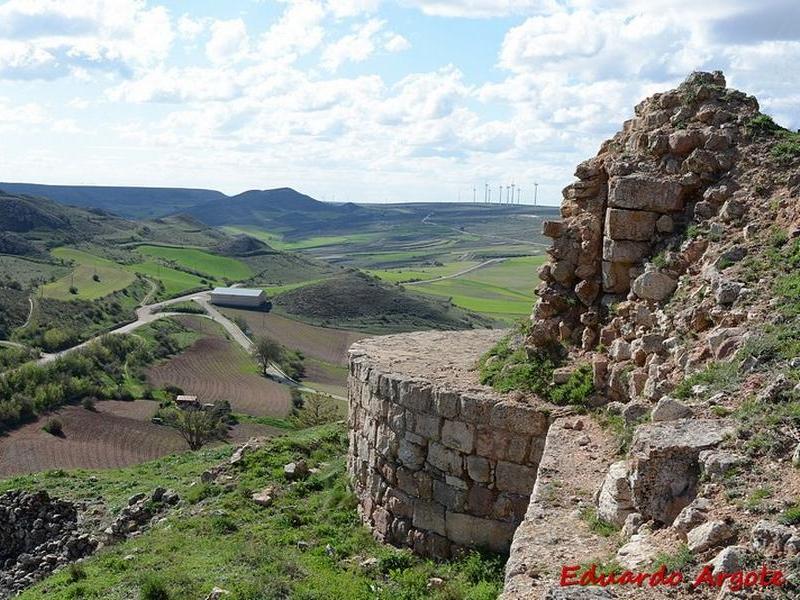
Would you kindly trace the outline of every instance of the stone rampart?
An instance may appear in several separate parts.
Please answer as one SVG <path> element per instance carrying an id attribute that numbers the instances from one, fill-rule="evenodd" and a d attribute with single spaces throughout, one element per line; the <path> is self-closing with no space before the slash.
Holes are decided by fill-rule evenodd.
<path id="1" fill-rule="evenodd" d="M 475 361 L 505 333 L 494 331 L 428 332 L 374 338 L 354 344 L 350 352 L 349 414 L 350 446 L 348 465 L 360 506 L 360 515 L 380 540 L 407 547 L 424 556 L 447 557 L 460 547 L 483 547 L 507 552 L 516 528 L 525 515 L 551 419 L 545 408 L 509 399 L 476 382 Z"/>

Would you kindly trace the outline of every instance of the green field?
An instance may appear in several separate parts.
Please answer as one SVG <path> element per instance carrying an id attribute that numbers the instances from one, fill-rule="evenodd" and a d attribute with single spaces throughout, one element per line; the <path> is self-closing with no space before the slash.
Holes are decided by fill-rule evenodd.
<path id="1" fill-rule="evenodd" d="M 125 288 L 133 283 L 135 275 L 116 263 L 79 250 L 68 248 L 55 248 L 51 253 L 54 257 L 67 261 L 73 261 L 76 265 L 72 272 L 51 283 L 44 285 L 42 289 L 43 297 L 60 300 L 82 299 L 87 300 L 93 300 Z M 77 289 L 77 293 L 72 293 L 69 289 L 73 287 Z"/>
<path id="2" fill-rule="evenodd" d="M 155 262 L 150 261 L 126 266 L 126 268 L 135 273 L 139 273 L 149 278 L 161 281 L 164 285 L 164 290 L 162 297 L 167 298 L 177 296 L 195 289 L 202 288 L 207 288 L 208 286 L 202 282 L 202 278 L 195 275 L 167 267 Z"/>
<path id="3" fill-rule="evenodd" d="M 454 262 L 437 266 L 413 268 L 401 268 L 377 270 L 367 270 L 368 273 L 385 281 L 395 283 L 401 283 L 434 279 L 441 277 L 450 276 L 476 266 L 480 262 L 472 261 L 464 261 L 462 262 Z"/>
<path id="4" fill-rule="evenodd" d="M 476 270 L 460 277 L 424 284 L 406 286 L 411 290 L 449 298 L 458 306 L 506 321 L 512 321 L 531 313 L 534 299 L 533 292 L 536 280 L 536 268 L 547 259 L 543 256 L 511 258 L 501 263 Z"/>
<path id="5" fill-rule="evenodd" d="M 249 266 L 235 259 L 212 254 L 198 249 L 143 245 L 138 247 L 138 252 L 146 256 L 172 261 L 191 270 L 206 274 L 216 279 L 226 278 L 234 281 L 249 278 L 253 273 Z"/>

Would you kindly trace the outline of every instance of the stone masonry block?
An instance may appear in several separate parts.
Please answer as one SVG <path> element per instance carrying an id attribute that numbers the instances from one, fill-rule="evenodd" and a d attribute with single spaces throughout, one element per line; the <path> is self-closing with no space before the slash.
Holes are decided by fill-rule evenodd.
<path id="1" fill-rule="evenodd" d="M 459 421 L 446 420 L 442 427 L 441 440 L 444 445 L 465 453 L 471 453 L 474 447 L 475 427 Z"/>

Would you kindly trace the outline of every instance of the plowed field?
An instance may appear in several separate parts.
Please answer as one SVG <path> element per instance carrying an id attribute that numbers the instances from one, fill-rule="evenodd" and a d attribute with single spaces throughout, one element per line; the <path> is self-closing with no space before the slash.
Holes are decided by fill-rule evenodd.
<path id="1" fill-rule="evenodd" d="M 182 353 L 148 370 L 148 379 L 155 386 L 175 385 L 192 395 L 197 395 L 202 403 L 229 400 L 234 411 L 254 416 L 272 416 L 283 417 L 289 414 L 291 407 L 289 388 L 259 375 L 252 359 L 243 349 L 223 336 L 221 329 L 208 320 L 196 317 L 181 317 L 182 322 L 205 335 Z"/>
<path id="2" fill-rule="evenodd" d="M 45 417 L 0 437 L 0 478 L 15 475 L 54 469 L 92 469 L 124 467 L 155 459 L 170 453 L 187 451 L 187 446 L 178 433 L 168 427 L 153 424 L 149 421 L 158 408 L 157 402 L 145 400 L 130 401 L 98 401 L 95 412 L 76 406 L 68 406 L 55 413 L 63 423 L 64 435 L 58 438 L 43 431 L 42 427 L 49 417 Z M 254 436 L 277 434 L 279 430 L 261 425 L 244 423 L 231 428 L 229 442 L 240 443 Z"/>

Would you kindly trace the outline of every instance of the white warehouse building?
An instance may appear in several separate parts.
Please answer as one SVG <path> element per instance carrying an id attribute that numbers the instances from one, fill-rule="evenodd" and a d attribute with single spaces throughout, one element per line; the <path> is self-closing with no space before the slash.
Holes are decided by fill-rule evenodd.
<path id="1" fill-rule="evenodd" d="M 253 308 L 260 307 L 267 303 L 267 296 L 263 289 L 254 289 L 227 287 L 217 287 L 210 294 L 211 302 L 216 305 L 236 307 Z"/>

